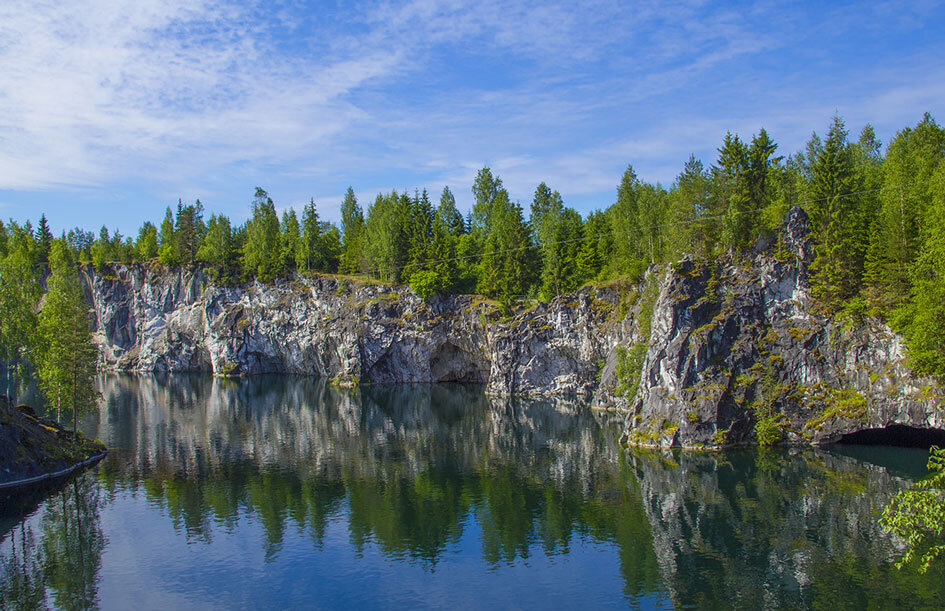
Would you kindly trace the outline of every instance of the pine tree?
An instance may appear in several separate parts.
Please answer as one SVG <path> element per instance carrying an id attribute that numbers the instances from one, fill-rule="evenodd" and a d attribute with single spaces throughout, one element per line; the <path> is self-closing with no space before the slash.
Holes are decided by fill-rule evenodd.
<path id="1" fill-rule="evenodd" d="M 193 205 L 184 206 L 179 199 L 178 203 L 174 233 L 174 257 L 177 263 L 189 265 L 196 261 L 199 247 L 206 229 L 203 220 L 203 206 L 198 198 Z"/>
<path id="2" fill-rule="evenodd" d="M 584 236 L 580 243 L 581 247 L 578 256 L 578 275 L 581 283 L 598 279 L 605 264 L 612 257 L 612 247 L 613 237 L 607 217 L 602 211 L 595 211 L 588 215 L 584 227 Z"/>
<path id="3" fill-rule="evenodd" d="M 519 205 L 511 203 L 506 189 L 500 189 L 495 197 L 489 225 L 490 229 L 486 237 L 484 249 L 480 260 L 478 280 L 480 293 L 496 298 L 506 304 L 528 291 L 528 282 L 531 272 L 528 268 L 529 252 L 529 231 L 522 215 L 522 210 Z"/>
<path id="4" fill-rule="evenodd" d="M 681 251 L 699 256 L 706 256 L 713 251 L 719 235 L 718 228 L 717 210 L 711 208 L 710 184 L 708 174 L 704 168 L 702 162 L 691 155 L 677 179 L 672 195 L 676 202 L 673 208 L 675 215 L 676 242 Z"/>
<path id="5" fill-rule="evenodd" d="M 641 272 L 644 265 L 642 244 L 647 238 L 647 230 L 640 226 L 639 205 L 638 201 L 641 184 L 632 167 L 628 165 L 622 176 L 617 192 L 616 202 L 607 210 L 613 236 L 614 250 L 611 265 L 613 275 L 635 275 Z"/>
<path id="6" fill-rule="evenodd" d="M 53 244 L 50 255 L 51 276 L 48 282 L 48 290 L 39 318 L 40 331 L 44 339 L 44 348 L 38 369 L 41 387 L 48 405 L 57 405 L 57 410 L 66 409 L 71 411 L 73 422 L 73 432 L 77 430 L 78 414 L 94 407 L 97 396 L 94 386 L 94 377 L 96 370 L 97 350 L 92 342 L 89 309 L 84 297 L 77 268 L 64 242 L 58 239 Z"/>
<path id="7" fill-rule="evenodd" d="M 775 183 L 781 168 L 782 156 L 774 156 L 777 146 L 763 127 L 758 134 L 753 137 L 747 153 L 747 172 L 746 177 L 751 210 L 745 214 L 748 219 L 749 231 L 749 240 L 753 239 L 762 227 L 769 233 L 777 233 L 786 210 L 771 210 L 778 203 L 775 198 L 777 189 Z"/>
<path id="8" fill-rule="evenodd" d="M 409 202 L 407 213 L 406 225 L 403 230 L 407 245 L 407 260 L 403 272 L 403 278 L 408 281 L 412 273 L 431 269 L 427 261 L 433 260 L 432 247 L 434 213 L 426 189 L 421 194 L 416 192 L 413 199 Z"/>
<path id="9" fill-rule="evenodd" d="M 101 270 L 105 263 L 112 260 L 111 251 L 111 239 L 109 230 L 103 225 L 100 229 L 99 236 L 90 249 L 93 263 L 97 271 Z"/>

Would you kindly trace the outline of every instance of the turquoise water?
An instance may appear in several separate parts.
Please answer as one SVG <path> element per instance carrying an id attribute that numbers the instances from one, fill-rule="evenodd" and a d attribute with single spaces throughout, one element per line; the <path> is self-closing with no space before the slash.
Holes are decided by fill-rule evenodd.
<path id="1" fill-rule="evenodd" d="M 619 451 L 613 427 L 579 403 L 488 398 L 479 387 L 427 386 L 340 391 L 311 378 L 263 377 L 237 381 L 179 376 L 103 376 L 101 410 L 84 418 L 83 429 L 115 449 L 97 468 L 35 499 L 5 500 L 0 513 L 0 607 L 127 608 L 585 608 L 940 607 L 945 599 L 945 576 L 938 568 L 923 576 L 891 567 L 899 548 L 877 525 L 878 512 L 890 497 L 924 472 L 924 450 L 854 448 L 707 453 Z"/>

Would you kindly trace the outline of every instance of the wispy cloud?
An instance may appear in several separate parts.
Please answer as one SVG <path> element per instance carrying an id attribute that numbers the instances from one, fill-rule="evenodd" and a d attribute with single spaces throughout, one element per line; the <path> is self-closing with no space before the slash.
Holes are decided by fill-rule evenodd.
<path id="1" fill-rule="evenodd" d="M 427 0 L 368 2 L 331 6 L 222 0 L 109 0 L 41 1 L 8 0 L 0 8 L 0 188 L 9 202 L 19 193 L 48 192 L 47 202 L 80 189 L 83 201 L 141 201 L 141 216 L 153 217 L 178 196 L 208 198 L 239 219 L 256 183 L 269 188 L 280 205 L 300 205 L 313 195 L 329 218 L 336 218 L 338 194 L 350 183 L 368 203 L 375 189 L 453 186 L 461 206 L 470 203 L 469 186 L 478 168 L 489 163 L 519 200 L 526 201 L 542 179 L 586 207 L 606 204 L 628 162 L 646 179 L 669 182 L 692 151 L 709 163 L 726 129 L 748 136 L 764 125 L 789 153 L 839 110 L 855 123 L 870 120 L 894 130 L 942 106 L 945 71 L 938 59 L 945 50 L 934 24 L 942 25 L 941 2 L 922 1 L 900 11 L 890 2 L 833 5 L 762 2 L 723 6 L 698 0 L 669 2 L 547 2 L 539 5 L 495 0 Z"/>

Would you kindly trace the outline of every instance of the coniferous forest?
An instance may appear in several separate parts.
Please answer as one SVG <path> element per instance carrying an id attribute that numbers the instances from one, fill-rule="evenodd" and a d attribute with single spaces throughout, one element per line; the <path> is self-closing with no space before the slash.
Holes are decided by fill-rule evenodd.
<path id="1" fill-rule="evenodd" d="M 811 281 L 813 293 L 823 307 L 840 315 L 881 317 L 906 337 L 916 372 L 945 375 L 945 252 L 945 132 L 928 113 L 914 126 L 901 129 L 885 147 L 869 124 L 854 137 L 836 115 L 825 132 L 814 132 L 803 151 L 784 155 L 764 128 L 748 139 L 728 132 L 710 166 L 691 156 L 671 185 L 646 183 L 628 166 L 619 180 L 614 203 L 582 218 L 551 185 L 540 183 L 527 205 L 512 200 L 499 175 L 488 167 L 481 168 L 472 186 L 473 209 L 462 215 L 448 186 L 437 196 L 426 191 L 380 193 L 372 202 L 359 202 L 350 187 L 341 204 L 340 226 L 321 220 L 314 200 L 304 206 L 300 217 L 292 208 L 280 215 L 265 189 L 255 189 L 249 221 L 235 226 L 227 216 L 206 213 L 200 201 L 169 208 L 159 223 L 145 222 L 133 237 L 102 227 L 97 235 L 78 227 L 61 235 L 70 259 L 100 268 L 113 262 L 206 267 L 213 282 L 235 284 L 256 278 L 264 282 L 297 274 L 328 273 L 367 276 L 379 281 L 409 284 L 423 298 L 442 293 L 478 293 L 505 303 L 528 298 L 549 299 L 593 282 L 640 278 L 649 266 L 676 261 L 686 254 L 704 258 L 749 256 L 761 244 L 778 250 L 778 229 L 789 207 L 801 205 L 811 218 L 815 254 Z M 44 215 L 34 228 L 30 222 L 0 224 L 0 257 L 3 261 L 2 310 L 12 312 L 25 270 L 49 264 L 55 240 Z M 2 336 L 4 347 L 16 346 L 17 338 Z"/>

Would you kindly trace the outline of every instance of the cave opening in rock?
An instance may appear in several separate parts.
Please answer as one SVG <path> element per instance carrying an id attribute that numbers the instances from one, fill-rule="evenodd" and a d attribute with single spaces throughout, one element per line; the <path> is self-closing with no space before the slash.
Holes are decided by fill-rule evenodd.
<path id="1" fill-rule="evenodd" d="M 436 382 L 450 382 L 482 384 L 486 382 L 488 374 L 488 366 L 476 359 L 473 355 L 451 343 L 448 342 L 440 345 L 431 355 L 430 364 L 431 379 Z"/>
<path id="2" fill-rule="evenodd" d="M 881 428 L 866 429 L 844 435 L 836 442 L 840 444 L 861 445 L 874 445 L 900 447 L 928 448 L 932 446 L 945 447 L 945 430 L 932 428 L 918 428 L 905 425 L 894 424 Z"/>

